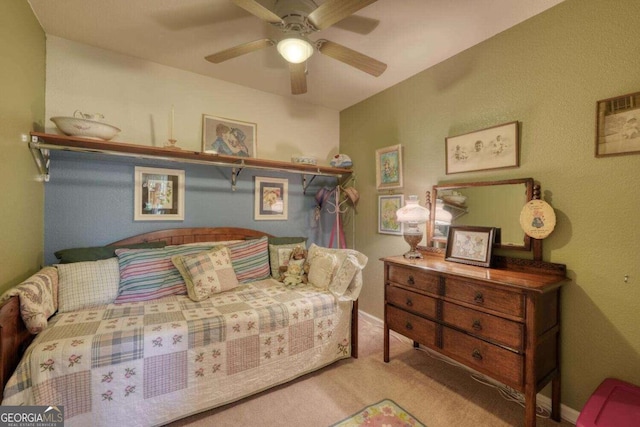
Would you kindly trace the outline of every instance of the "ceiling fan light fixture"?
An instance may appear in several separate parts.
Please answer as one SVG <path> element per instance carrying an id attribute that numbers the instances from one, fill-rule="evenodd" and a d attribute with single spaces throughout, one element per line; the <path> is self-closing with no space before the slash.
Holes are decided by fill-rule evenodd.
<path id="1" fill-rule="evenodd" d="M 291 37 L 279 41 L 277 45 L 277 50 L 286 61 L 296 64 L 304 62 L 313 54 L 314 50 L 313 46 L 306 40 L 302 38 Z"/>

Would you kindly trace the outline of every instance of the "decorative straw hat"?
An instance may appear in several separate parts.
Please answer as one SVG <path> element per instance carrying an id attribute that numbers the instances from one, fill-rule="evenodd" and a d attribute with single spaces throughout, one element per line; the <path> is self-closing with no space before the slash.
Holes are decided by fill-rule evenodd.
<path id="1" fill-rule="evenodd" d="M 348 187 L 343 189 L 343 191 L 354 206 L 356 205 L 359 199 L 359 194 L 355 187 Z"/>

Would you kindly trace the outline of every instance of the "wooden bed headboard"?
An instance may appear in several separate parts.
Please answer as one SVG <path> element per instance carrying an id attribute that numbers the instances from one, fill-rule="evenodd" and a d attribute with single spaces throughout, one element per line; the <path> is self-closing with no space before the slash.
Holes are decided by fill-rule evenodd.
<path id="1" fill-rule="evenodd" d="M 20 316 L 19 297 L 12 297 L 0 306 L 0 381 L 2 385 L 0 392 L 0 401 L 4 391 L 4 387 L 17 366 L 24 352 L 34 337 L 26 328 Z M 272 237 L 270 234 L 251 229 L 230 227 L 219 227 L 217 228 L 175 228 L 144 233 L 114 242 L 113 245 L 122 245 L 145 242 L 164 241 L 169 245 L 173 245 L 200 242 L 211 242 L 233 240 L 243 240 L 249 238 L 258 238 L 264 236 Z"/>

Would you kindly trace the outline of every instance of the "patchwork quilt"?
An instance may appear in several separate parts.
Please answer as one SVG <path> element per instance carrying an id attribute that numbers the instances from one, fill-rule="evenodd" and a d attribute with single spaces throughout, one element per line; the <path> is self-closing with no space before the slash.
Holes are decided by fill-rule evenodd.
<path id="1" fill-rule="evenodd" d="M 197 303 L 184 296 L 171 296 L 153 301 L 104 305 L 81 311 L 59 314 L 50 319 L 48 327 L 36 337 L 5 388 L 3 405 L 63 405 L 66 426 L 144 426 L 159 425 L 185 416 L 228 403 L 307 373 L 350 355 L 350 325 L 352 301 L 339 301 L 329 292 L 306 285 L 289 288 L 272 279 L 246 284 Z"/>

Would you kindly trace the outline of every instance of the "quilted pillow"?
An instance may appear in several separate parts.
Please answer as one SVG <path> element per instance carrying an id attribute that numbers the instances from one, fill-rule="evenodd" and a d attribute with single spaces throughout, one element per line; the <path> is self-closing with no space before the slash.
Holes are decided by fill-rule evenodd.
<path id="1" fill-rule="evenodd" d="M 207 246 L 182 246 L 166 247 L 162 249 L 116 249 L 120 271 L 120 287 L 115 303 L 131 302 L 152 300 L 170 295 L 181 294 L 186 294 L 187 292 L 183 278 L 170 259 L 177 255 L 189 255 L 213 248 L 215 244 Z"/>
<path id="2" fill-rule="evenodd" d="M 3 302 L 14 296 L 18 296 L 20 303 L 20 312 L 22 319 L 30 333 L 36 334 L 42 331 L 47 325 L 47 320 L 58 308 L 58 272 L 55 267 L 48 266 L 42 269 L 19 284 L 5 292 L 0 298 L 0 302 Z"/>
<path id="3" fill-rule="evenodd" d="M 58 308 L 59 313 L 74 311 L 88 307 L 103 304 L 113 303 L 117 295 L 120 280 L 118 259 L 114 257 L 106 260 L 58 264 L 59 287 Z"/>
<path id="4" fill-rule="evenodd" d="M 308 254 L 308 260 L 310 264 L 309 282 L 315 284 L 311 279 L 311 271 L 316 258 L 321 258 L 326 256 L 326 254 L 333 254 L 337 259 L 337 263 L 330 281 L 328 288 L 332 293 L 341 299 L 356 300 L 358 297 L 362 287 L 362 270 L 366 265 L 368 258 L 363 254 L 355 250 L 349 249 L 337 249 L 325 248 L 312 244 L 309 249 Z"/>
<path id="5" fill-rule="evenodd" d="M 267 236 L 262 238 L 250 240 L 228 245 L 231 255 L 231 259 L 237 278 L 240 283 L 245 283 L 269 278 L 271 273 L 269 261 L 268 242 Z"/>
<path id="6" fill-rule="evenodd" d="M 279 270 L 280 266 L 286 266 L 290 257 L 290 255 L 294 248 L 298 246 L 303 246 L 306 250 L 306 246 L 304 242 L 297 242 L 299 243 L 279 244 L 269 244 L 269 260 L 271 271 L 271 276 L 276 279 L 279 279 L 280 275 L 280 271 Z"/>
<path id="7" fill-rule="evenodd" d="M 214 294 L 235 288 L 239 284 L 231 262 L 229 249 L 225 247 L 218 247 L 210 250 L 201 252 L 193 255 L 177 255 L 172 257 L 172 261 L 181 274 L 185 282 L 189 298 L 195 301 L 202 301 Z"/>
<path id="8" fill-rule="evenodd" d="M 309 266 L 308 281 L 316 287 L 324 289 L 328 289 L 331 282 L 332 282 L 337 270 L 338 262 L 337 257 L 333 254 L 325 252 L 317 253 L 309 262 Z"/>

